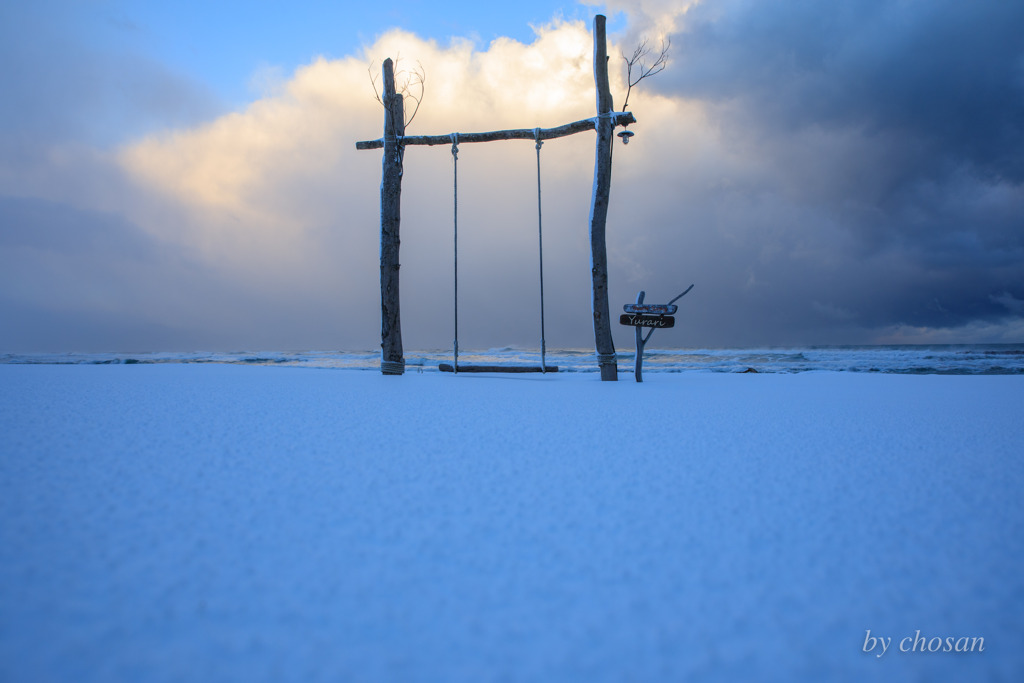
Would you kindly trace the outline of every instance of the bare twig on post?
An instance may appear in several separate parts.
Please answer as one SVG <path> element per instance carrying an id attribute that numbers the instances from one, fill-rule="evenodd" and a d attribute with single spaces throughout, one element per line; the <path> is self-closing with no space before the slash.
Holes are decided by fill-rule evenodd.
<path id="1" fill-rule="evenodd" d="M 404 128 L 408 127 L 414 119 L 422 102 L 425 90 L 425 70 L 420 62 L 417 62 L 417 68 L 410 71 L 399 69 L 395 71 L 396 93 L 402 96 L 404 102 L 410 100 L 415 103 L 411 111 L 404 120 Z M 381 95 L 377 87 L 377 76 L 373 70 L 373 63 L 368 68 L 368 72 L 375 95 L 375 99 L 383 106 L 385 106 Z M 394 60 L 395 66 L 400 63 L 400 56 Z M 410 107 L 404 107 L 405 112 L 409 111 Z"/>
<path id="2" fill-rule="evenodd" d="M 626 111 L 631 90 L 644 79 L 657 74 L 664 70 L 667 65 L 667 56 L 671 43 L 670 39 L 663 41 L 660 52 L 653 62 L 648 63 L 652 51 L 646 38 L 634 49 L 632 56 L 627 57 L 623 52 L 622 56 L 627 65 L 627 93 L 621 110 Z"/>
<path id="3" fill-rule="evenodd" d="M 396 78 L 400 79 L 401 85 L 398 91 L 402 96 L 404 101 L 412 100 L 415 104 L 411 113 L 407 114 L 405 125 L 407 127 L 412 123 L 415 118 L 422 101 L 425 90 L 425 71 L 421 63 L 417 61 L 417 68 L 410 71 L 400 70 L 396 73 Z M 407 113 L 409 108 L 405 107 Z"/>

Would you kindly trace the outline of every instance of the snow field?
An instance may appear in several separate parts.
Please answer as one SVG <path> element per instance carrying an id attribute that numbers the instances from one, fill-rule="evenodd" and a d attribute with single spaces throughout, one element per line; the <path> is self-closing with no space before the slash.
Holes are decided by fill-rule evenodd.
<path id="1" fill-rule="evenodd" d="M 1024 502 L 1019 420 L 1024 382 L 1012 376 L 654 374 L 643 382 L 600 383 L 596 375 L 486 376 L 419 374 L 391 377 L 360 371 L 207 365 L 0 366 L 0 680 L 582 681 L 1017 680 L 1024 671 Z M 900 653 L 895 643 L 919 630 L 924 637 L 984 637 L 984 653 Z M 894 642 L 884 656 L 864 651 L 868 630 Z"/>

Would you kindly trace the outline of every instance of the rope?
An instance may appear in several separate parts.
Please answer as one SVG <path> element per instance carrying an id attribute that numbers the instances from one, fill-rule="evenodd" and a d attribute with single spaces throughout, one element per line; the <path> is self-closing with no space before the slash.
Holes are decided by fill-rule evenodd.
<path id="1" fill-rule="evenodd" d="M 395 362 L 395 361 L 382 360 L 380 366 L 382 374 L 389 375 L 400 375 L 404 374 L 405 366 L 404 360 Z"/>
<path id="2" fill-rule="evenodd" d="M 616 353 L 605 354 L 598 352 L 596 354 L 599 365 L 615 363 L 617 359 Z"/>
<path id="3" fill-rule="evenodd" d="M 458 153 L 458 132 L 451 134 L 452 145 L 451 150 L 453 158 L 453 193 L 454 199 L 453 203 L 454 265 L 454 332 L 453 365 L 454 373 L 458 374 L 458 227 L 458 175 L 457 171 Z"/>
<path id="4" fill-rule="evenodd" d="M 540 128 L 534 128 L 537 167 L 537 191 L 539 258 L 540 288 L 541 339 L 541 363 L 542 373 L 546 373 L 546 351 L 544 301 L 543 256 L 542 217 L 541 188 L 541 174 L 540 153 L 543 143 L 540 137 Z"/>
<path id="5" fill-rule="evenodd" d="M 454 300 L 453 305 L 454 317 L 453 370 L 458 374 L 458 214 L 458 151 L 459 137 L 457 132 L 451 134 L 450 138 L 452 142 L 451 151 L 453 158 L 453 226 Z M 534 132 L 537 163 L 538 232 L 540 284 L 541 332 L 541 362 L 542 372 L 546 372 L 546 346 L 544 300 L 543 265 L 542 202 L 540 153 L 543 143 L 540 137 L 541 128 L 535 128 Z M 613 353 L 611 358 L 613 362 L 615 357 Z M 382 369 L 386 368 L 382 360 Z M 401 369 L 404 371 L 404 361 Z"/>

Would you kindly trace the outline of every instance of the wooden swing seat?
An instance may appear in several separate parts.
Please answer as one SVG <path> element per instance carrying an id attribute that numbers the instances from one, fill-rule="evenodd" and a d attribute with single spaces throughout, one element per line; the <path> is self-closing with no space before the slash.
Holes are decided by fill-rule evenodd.
<path id="1" fill-rule="evenodd" d="M 538 366 L 506 365 L 464 365 L 460 364 L 458 367 L 458 373 L 551 373 L 558 372 L 558 366 L 548 366 L 544 367 Z M 441 363 L 438 368 L 442 372 L 456 372 L 453 364 Z"/>

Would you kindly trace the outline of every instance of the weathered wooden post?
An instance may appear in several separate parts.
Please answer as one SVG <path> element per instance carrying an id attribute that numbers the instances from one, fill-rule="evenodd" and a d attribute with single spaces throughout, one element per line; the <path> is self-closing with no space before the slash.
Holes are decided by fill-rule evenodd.
<path id="1" fill-rule="evenodd" d="M 636 382 L 642 382 L 642 364 L 644 348 L 652 333 L 654 328 L 652 328 L 645 339 L 642 334 L 642 327 L 638 325 L 634 327 L 636 352 L 634 373 Z M 641 290 L 638 294 L 635 305 L 639 306 L 644 303 L 645 295 L 645 291 Z"/>
<path id="2" fill-rule="evenodd" d="M 613 106 L 608 73 L 608 61 L 604 15 L 596 15 L 594 21 L 594 70 L 597 95 L 597 103 L 595 176 L 590 217 L 590 234 L 592 257 L 592 307 L 597 357 L 602 381 L 617 381 L 617 366 L 611 328 L 608 288 L 608 272 L 606 242 L 606 226 L 611 180 L 611 146 L 614 139 L 612 115 Z"/>
<path id="3" fill-rule="evenodd" d="M 404 96 L 396 91 L 393 62 L 389 57 L 383 63 L 383 103 L 385 110 L 381 194 L 381 233 L 380 256 L 381 306 L 381 372 L 386 375 L 403 375 L 405 367 L 400 318 L 399 261 L 400 233 L 401 191 L 404 150 L 402 140 L 405 131 Z"/>

